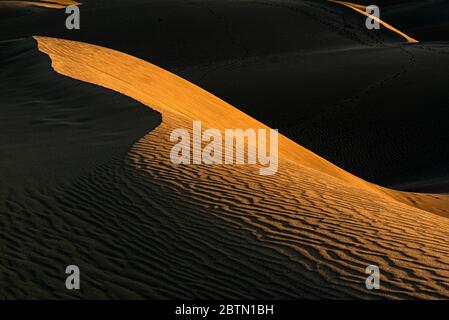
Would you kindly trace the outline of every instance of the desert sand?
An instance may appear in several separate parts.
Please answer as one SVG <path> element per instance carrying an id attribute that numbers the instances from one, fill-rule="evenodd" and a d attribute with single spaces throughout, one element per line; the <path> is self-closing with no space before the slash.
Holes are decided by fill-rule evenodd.
<path id="1" fill-rule="evenodd" d="M 404 38 L 384 27 L 379 30 L 368 31 L 365 26 L 365 16 L 339 4 L 326 1 L 238 1 L 220 0 L 187 2 L 135 0 L 124 3 L 98 0 L 82 2 L 82 29 L 75 32 L 64 28 L 64 10 L 46 9 L 38 14 L 14 15 L 0 21 L 0 39 L 14 39 L 39 35 L 76 40 L 115 49 L 149 61 L 186 79 L 228 102 L 254 118 L 274 128 L 294 141 L 351 173 L 376 184 L 411 191 L 448 193 L 449 161 L 449 148 L 439 148 L 449 133 L 446 121 L 449 115 L 445 104 L 449 96 L 447 89 L 449 61 L 446 42 L 435 39 L 447 40 L 443 22 L 447 6 L 444 2 L 424 1 L 419 5 L 414 2 L 381 1 L 381 17 L 389 24 L 421 42 L 416 45 L 404 45 Z"/>
<path id="2" fill-rule="evenodd" d="M 1 1 L 0 2 L 0 8 L 3 9 L 11 9 L 15 8 L 20 9 L 31 7 L 37 7 L 57 9 L 62 9 L 66 7 L 68 5 L 80 5 L 80 3 L 78 2 L 73 1 L 69 0 L 53 1 L 19 1 L 7 0 L 3 0 Z"/>
<path id="3" fill-rule="evenodd" d="M 222 165 L 177 166 L 170 162 L 170 132 L 175 128 L 190 128 L 192 120 L 201 120 L 204 126 L 218 129 L 264 127 L 264 116 L 252 117 L 243 112 L 244 106 L 230 104 L 185 79 L 151 63 L 152 45 L 156 61 L 172 49 L 157 42 L 145 41 L 139 54 L 136 40 L 131 39 L 127 52 L 147 56 L 144 60 L 126 53 L 89 43 L 87 35 L 83 42 L 43 36 L 2 42 L 0 54 L 2 62 L 2 113 L 6 118 L 1 148 L 12 156 L 2 159 L 2 200 L 0 225 L 3 234 L 0 295 L 11 298 L 322 298 L 449 298 L 448 196 L 443 194 L 423 194 L 397 191 L 368 182 L 338 167 L 284 135 L 279 136 L 279 172 L 274 176 L 259 176 L 257 166 Z M 400 42 L 384 47 L 383 42 L 400 41 L 393 34 L 379 34 L 367 45 L 358 41 L 367 35 L 353 30 L 356 40 L 344 30 L 332 31 L 329 42 L 301 39 L 309 45 L 306 53 L 286 53 L 273 58 L 273 52 L 264 52 L 263 57 L 231 57 L 238 61 L 254 61 L 240 86 L 244 86 L 260 65 L 286 69 L 288 63 L 277 62 L 280 57 L 307 59 L 299 68 L 312 63 L 325 64 L 329 53 L 345 67 L 347 59 L 359 63 L 381 57 L 386 67 L 374 74 L 376 79 L 358 81 L 359 89 L 369 92 L 372 86 L 383 89 L 383 76 L 397 78 L 392 72 L 409 72 L 409 65 L 436 71 L 431 64 L 437 52 L 445 52 L 446 48 L 423 44 L 407 48 Z M 78 264 L 83 272 L 83 291 L 71 292 L 64 289 L 64 266 Z M 378 264 L 382 271 L 382 290 L 370 291 L 365 288 L 365 266 Z M 192 75 L 199 70 L 215 70 L 223 61 L 207 62 L 171 66 Z M 316 5 L 305 1 L 299 4 L 299 10 L 312 16 L 321 10 L 343 10 L 340 6 Z M 328 24 L 309 18 L 308 22 L 324 35 L 329 33 Z M 278 123 L 286 111 L 265 105 L 264 115 L 269 111 Z M 126 47 L 126 41 L 105 37 L 111 48 Z M 341 144 L 339 154 L 356 155 L 349 145 Z M 349 112 L 344 105 L 332 111 L 333 116 L 340 112 L 347 118 Z M 344 97 L 345 82 L 337 85 L 336 95 Z M 334 89 L 322 84 L 319 91 L 332 93 Z M 357 79 L 355 72 L 346 70 L 349 79 Z M 353 20 L 355 12 L 340 11 Z M 177 57 L 168 55 L 165 61 L 167 65 Z M 322 69 L 309 69 L 308 77 Z M 374 99 L 367 95 L 356 99 Z M 381 93 L 378 98 L 394 95 Z"/>
<path id="4" fill-rule="evenodd" d="M 385 19 L 395 21 L 395 25 L 399 28 L 407 31 L 407 33 L 414 37 L 425 39 L 428 41 L 448 41 L 448 35 L 449 25 L 447 18 L 449 11 L 449 3 L 443 0 L 405 1 L 380 0 L 375 2 L 383 8 L 383 15 Z M 366 0 L 360 0 L 359 3 L 366 5 L 372 4 Z"/>

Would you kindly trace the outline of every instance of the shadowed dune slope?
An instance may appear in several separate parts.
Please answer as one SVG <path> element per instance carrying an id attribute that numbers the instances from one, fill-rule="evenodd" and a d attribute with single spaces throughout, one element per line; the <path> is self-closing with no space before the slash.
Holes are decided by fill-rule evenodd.
<path id="1" fill-rule="evenodd" d="M 48 56 L 39 52 L 35 39 L 22 39 L 13 41 L 0 42 L 0 63 L 2 67 L 0 75 L 0 99 L 2 118 L 2 124 L 0 128 L 0 174 L 3 186 L 14 184 L 20 185 L 36 181 L 48 183 L 57 179 L 66 180 L 67 177 L 73 177 L 94 167 L 108 162 L 112 158 L 124 154 L 130 145 L 160 122 L 160 115 L 148 108 L 142 108 L 138 102 L 108 89 L 100 89 L 96 86 L 62 76 L 51 69 L 51 62 Z M 102 101 L 109 101 L 106 106 Z"/>
<path id="2" fill-rule="evenodd" d="M 281 136 L 279 172 L 273 176 L 260 176 L 256 166 L 222 165 L 179 166 L 171 164 L 169 134 L 175 128 L 190 128 L 192 119 L 202 120 L 205 127 L 264 127 L 260 123 L 190 83 L 146 62 L 112 50 L 72 41 L 38 37 L 39 49 L 51 57 L 53 67 L 60 73 L 121 92 L 162 113 L 162 124 L 136 143 L 125 158 L 98 167 L 67 186 L 53 189 L 26 188 L 22 194 L 2 194 L 6 217 L 21 216 L 21 222 L 3 218 L 4 279 L 2 292 L 5 296 L 80 297 L 283 298 L 348 298 L 352 297 L 369 298 L 441 298 L 449 296 L 448 270 L 449 252 L 445 242 L 449 235 L 449 220 L 394 200 L 376 187 L 348 174 Z M 69 263 L 78 264 L 83 271 L 83 291 L 69 292 L 63 288 L 63 267 Z M 365 288 L 365 267 L 370 264 L 380 265 L 382 272 L 382 290 L 370 291 Z"/>

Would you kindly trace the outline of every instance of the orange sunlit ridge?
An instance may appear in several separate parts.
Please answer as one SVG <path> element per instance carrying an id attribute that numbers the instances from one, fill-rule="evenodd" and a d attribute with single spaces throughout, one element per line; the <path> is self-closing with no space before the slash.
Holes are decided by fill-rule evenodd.
<path id="1" fill-rule="evenodd" d="M 390 30 L 398 34 L 404 38 L 410 43 L 418 43 L 419 41 L 411 37 L 406 34 L 395 28 L 389 24 L 378 18 L 369 14 L 365 10 L 367 6 L 352 3 L 343 1 L 331 0 L 327 1 L 332 2 L 340 4 L 350 8 L 366 16 L 371 18 Z"/>
<path id="2" fill-rule="evenodd" d="M 81 5 L 81 3 L 71 0 L 58 0 L 36 1 L 10 0 L 2 1 L 0 0 L 0 4 L 10 5 L 18 7 L 31 7 L 31 6 L 48 8 L 53 9 L 63 9 L 70 5 L 77 5 L 75 6 Z"/>

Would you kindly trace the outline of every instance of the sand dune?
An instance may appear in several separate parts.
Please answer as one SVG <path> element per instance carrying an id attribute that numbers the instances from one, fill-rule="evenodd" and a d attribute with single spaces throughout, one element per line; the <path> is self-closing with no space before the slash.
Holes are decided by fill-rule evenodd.
<path id="1" fill-rule="evenodd" d="M 160 115 L 149 109 L 143 110 L 136 101 L 106 89 L 100 90 L 95 86 L 56 75 L 50 68 L 51 63 L 48 56 L 36 51 L 36 43 L 32 38 L 6 42 L 0 42 L 0 61 L 3 66 L 0 78 L 2 85 L 0 89 L 0 100 L 2 108 L 2 123 L 0 139 L 0 151 L 2 155 L 0 171 L 2 186 L 22 185 L 28 182 L 43 182 L 47 184 L 58 179 L 66 182 L 68 177 L 78 176 L 82 172 L 86 172 L 126 152 L 126 148 L 160 121 Z M 101 104 L 107 99 L 108 105 Z M 133 126 L 126 124 L 129 120 Z"/>
<path id="2" fill-rule="evenodd" d="M 449 41 L 448 33 L 449 25 L 447 19 L 449 16 L 449 3 L 444 0 L 400 1 L 394 1 L 384 0 L 386 1 L 375 1 L 382 9 L 383 16 L 392 21 L 397 21 L 400 29 L 409 33 L 414 37 L 425 39 L 428 41 Z M 360 0 L 359 3 L 368 4 L 372 1 Z"/>
<path id="3" fill-rule="evenodd" d="M 366 12 L 366 6 L 355 4 L 350 2 L 342 1 L 328 0 L 331 2 L 337 3 L 350 8 L 363 15 L 371 18 L 382 26 L 398 34 L 407 40 L 407 42 L 412 43 L 418 43 L 419 41 L 402 32 L 380 18 L 375 17 Z"/>
<path id="4" fill-rule="evenodd" d="M 45 213 L 34 218 L 38 221 L 19 225 L 29 226 L 50 224 L 45 230 L 48 249 L 35 242 L 37 234 L 11 227 L 21 239 L 20 244 L 8 237 L 6 254 L 8 265 L 17 265 L 19 257 L 11 251 L 13 244 L 27 247 L 28 262 L 16 270 L 7 270 L 7 285 L 14 281 L 16 290 L 5 290 L 7 296 L 28 296 L 30 285 L 34 295 L 46 297 L 50 293 L 32 281 L 33 277 L 28 268 L 38 265 L 39 274 L 58 296 L 65 297 L 68 292 L 58 290 L 57 266 L 69 260 L 78 262 L 86 271 L 86 288 L 82 296 L 99 297 L 244 297 L 251 298 L 310 297 L 347 298 L 351 297 L 440 298 L 449 296 L 446 266 L 449 256 L 445 244 L 449 220 L 401 203 L 378 191 L 372 186 L 348 174 L 283 137 L 280 146 L 280 167 L 276 178 L 260 176 L 255 166 L 177 166 L 170 163 L 168 136 L 173 128 L 190 126 L 192 117 L 198 117 L 210 126 L 220 127 L 231 123 L 235 126 L 261 125 L 236 109 L 193 85 L 151 64 L 115 51 L 82 43 L 56 39 L 37 37 L 39 49 L 51 56 L 54 69 L 68 76 L 116 90 L 132 97 L 162 113 L 162 124 L 135 144 L 124 160 L 110 163 L 80 178 L 68 188 L 49 190 L 27 189 L 16 203 L 17 195 L 9 194 L 9 215 L 15 214 L 18 202 L 26 210 Z M 384 272 L 383 290 L 372 292 L 364 288 L 364 267 L 369 264 L 378 264 Z M 62 233 L 51 225 L 62 225 L 66 230 Z M 44 260 L 37 258 L 36 253 L 46 252 Z M 219 116 L 208 112 L 212 106 Z M 58 241 L 56 248 L 50 244 Z"/>
<path id="5" fill-rule="evenodd" d="M 230 105 L 188 82 L 162 69 L 138 59 L 110 50 L 93 46 L 81 46 L 71 52 L 69 61 L 63 54 L 65 45 L 77 45 L 73 42 L 43 37 L 37 37 L 39 44 L 39 49 L 51 56 L 53 61 L 52 65 L 57 71 L 74 78 L 104 86 L 120 92 L 154 108 L 161 113 L 166 111 L 178 114 L 189 119 L 202 121 L 206 127 L 215 128 L 222 130 L 226 128 L 267 128 L 266 126 L 243 113 Z M 281 135 L 279 139 L 279 156 L 284 159 L 295 163 L 324 173 L 342 180 L 354 186 L 359 186 L 379 194 L 396 199 L 407 204 L 414 205 L 414 200 L 410 200 L 410 194 L 405 198 L 402 193 L 389 190 L 367 182 L 352 175 Z M 99 74 L 91 70 L 103 69 L 121 61 L 129 61 L 121 63 L 123 70 L 116 70 L 115 76 Z M 428 208 L 424 205 L 420 207 L 433 212 L 444 213 L 448 210 L 445 200 L 439 205 L 434 200 Z M 124 72 L 128 68 L 135 68 L 138 72 L 134 72 L 128 75 L 129 79 L 118 81 L 120 72 Z M 96 54 L 97 50 L 107 51 L 106 57 Z M 426 203 L 425 198 L 432 197 L 423 195 L 419 202 Z M 73 60 L 79 61 L 77 65 L 78 69 L 72 66 Z M 132 89 L 128 87 L 128 83 L 133 83 Z M 87 68 L 92 72 L 83 71 Z M 191 90 L 197 94 L 190 94 Z M 55 47 L 60 49 L 53 51 Z"/>
<path id="6" fill-rule="evenodd" d="M 34 1 L 0 1 L 0 8 L 4 9 L 5 8 L 23 8 L 35 6 L 38 7 L 59 9 L 64 8 L 64 6 L 52 3 L 40 2 Z"/>
<path id="7" fill-rule="evenodd" d="M 188 81 L 150 63 L 124 53 L 87 43 L 36 36 L 37 46 L 32 39 L 2 43 L 0 58 L 12 67 L 0 75 L 9 86 L 2 87 L 2 104 L 8 105 L 5 138 L 22 137 L 22 147 L 12 153 L 19 169 L 29 173 L 16 185 L 2 184 L 1 201 L 2 255 L 0 293 L 3 297 L 30 298 L 331 298 L 449 298 L 449 249 L 445 242 L 449 235 L 448 195 L 397 192 L 369 183 L 347 172 L 282 135 L 279 139 L 279 172 L 274 176 L 260 176 L 257 165 L 179 166 L 171 164 L 169 134 L 175 128 L 190 128 L 193 120 L 201 120 L 205 128 L 266 128 L 264 124 Z M 299 5 L 287 1 L 266 6 L 273 12 L 297 12 L 325 35 L 332 30 L 327 42 L 311 40 L 306 53 L 296 57 L 321 63 L 324 70 L 328 70 L 327 54 L 346 62 L 350 56 L 354 71 L 380 56 L 385 57 L 387 67 L 376 73 L 375 88 L 388 87 L 383 85 L 415 68 L 414 75 L 422 73 L 441 49 L 431 46 L 405 48 L 401 46 L 380 47 L 382 35 L 367 36 L 348 27 L 340 30 L 341 22 L 338 18 L 329 23 L 317 22 L 313 12 L 335 14 L 332 6 L 302 1 Z M 280 53 L 270 47 L 257 58 L 257 40 L 254 53 L 242 58 L 239 50 L 223 52 L 223 61 L 206 61 L 207 51 L 192 61 L 200 65 L 177 65 L 187 74 L 196 70 L 211 70 L 234 59 L 254 62 L 251 67 L 268 64 L 260 59 L 294 57 L 296 48 L 287 46 L 291 39 L 280 39 L 278 43 L 285 51 Z M 67 264 L 78 264 L 82 270 L 83 288 L 80 292 L 65 291 L 63 270 Z M 166 39 L 148 41 L 140 54 L 173 61 Z M 382 271 L 382 291 L 365 290 L 365 266 L 378 264 Z M 127 44 L 105 36 L 102 41 L 135 50 L 138 36 Z M 38 118 L 41 134 L 35 141 L 25 135 L 35 127 L 26 125 Z M 37 115 L 29 110 L 37 100 L 50 107 Z M 52 169 L 61 180 L 51 183 L 44 179 Z M 356 76 L 361 91 L 369 91 L 372 80 L 365 83 Z M 209 12 L 209 7 L 194 5 L 192 12 Z M 195 54 L 195 49 L 185 50 L 185 63 Z M 341 94 L 347 83 L 335 85 L 335 94 Z M 333 115 L 348 116 L 342 108 L 337 108 Z M 361 99 L 373 100 L 372 95 L 366 94 Z M 171 7 L 161 3 L 161 12 Z M 287 58 L 281 69 L 292 63 Z M 310 68 L 308 75 L 321 71 Z M 351 64 L 335 64 L 337 69 Z M 380 69 L 375 64 L 365 70 Z M 238 78 L 229 72 L 230 81 Z M 18 120 L 23 126 L 13 127 Z M 30 166 L 29 158 L 37 161 Z M 54 148 L 63 151 L 49 153 Z"/>
<path id="8" fill-rule="evenodd" d="M 445 104 L 449 96 L 445 85 L 449 80 L 446 70 L 449 64 L 447 44 L 429 44 L 426 36 L 410 35 L 423 42 L 418 45 L 406 45 L 403 38 L 383 27 L 378 31 L 368 31 L 365 27 L 365 17 L 354 11 L 337 4 L 326 1 L 197 1 L 191 2 L 179 1 L 159 2 L 136 0 L 124 3 L 99 0 L 82 3 L 82 29 L 75 32 L 65 29 L 60 10 L 50 10 L 44 13 L 0 21 L 0 39 L 17 38 L 39 34 L 88 42 L 125 52 L 156 64 L 181 76 L 234 105 L 254 118 L 280 131 L 289 138 L 342 168 L 369 181 L 386 186 L 414 191 L 448 192 L 447 178 L 440 178 L 449 176 L 449 148 L 435 147 L 447 144 L 448 127 L 445 120 L 449 115 Z M 410 5 L 403 2 L 394 6 L 397 17 L 388 15 L 394 2 L 380 3 L 386 21 L 408 34 L 411 26 L 403 26 L 402 21 L 421 23 L 419 12 L 405 12 Z M 121 14 L 126 10 L 134 19 L 129 19 Z M 270 112 L 275 105 L 277 114 Z M 265 22 L 268 15 L 271 23 Z"/>
<path id="9" fill-rule="evenodd" d="M 68 5 L 78 5 L 81 3 L 69 0 L 53 1 L 19 1 L 5 0 L 1 0 L 0 3 L 0 8 L 4 9 L 5 8 L 19 8 L 34 7 L 32 6 L 39 7 L 57 9 L 61 9 L 66 7 Z"/>

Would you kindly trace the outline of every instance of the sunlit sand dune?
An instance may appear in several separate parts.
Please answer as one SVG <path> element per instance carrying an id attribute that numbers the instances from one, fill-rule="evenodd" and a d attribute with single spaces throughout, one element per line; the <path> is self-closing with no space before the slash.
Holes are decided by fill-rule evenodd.
<path id="1" fill-rule="evenodd" d="M 19 1 L 5 0 L 1 0 L 0 3 L 0 8 L 13 8 L 30 7 L 34 6 L 35 7 L 39 7 L 56 9 L 60 9 L 64 8 L 69 5 L 78 5 L 81 3 L 69 0 L 53 1 Z"/>
<path id="2" fill-rule="evenodd" d="M 401 1 L 379 0 L 374 2 L 370 0 L 358 0 L 357 3 L 366 5 L 375 4 L 382 8 L 382 16 L 388 21 L 394 21 L 396 27 L 417 39 L 428 41 L 448 41 L 448 37 L 449 23 L 447 19 L 449 11 L 449 3 L 444 0 Z"/>
<path id="3" fill-rule="evenodd" d="M 39 7 L 50 8 L 57 9 L 61 9 L 65 7 L 63 6 L 58 4 L 50 3 L 34 2 L 30 1 L 0 1 L 0 8 L 15 8 L 34 7 L 32 6 Z"/>
<path id="4" fill-rule="evenodd" d="M 34 10 L 40 13 L 17 14 L 0 11 L 0 39 L 15 39 L 38 34 L 96 44 L 136 56 L 171 71 L 223 99 L 254 118 L 277 129 L 287 137 L 342 168 L 370 182 L 403 190 L 440 193 L 448 191 L 449 161 L 449 148 L 440 148 L 449 132 L 444 120 L 449 116 L 445 105 L 448 95 L 445 85 L 449 80 L 447 47 L 428 45 L 426 36 L 409 32 L 409 24 L 440 25 L 440 21 L 425 23 L 421 9 L 402 12 L 403 7 L 416 6 L 408 2 L 378 1 L 382 19 L 401 31 L 423 42 L 412 45 L 405 44 L 404 38 L 382 25 L 379 30 L 368 30 L 365 25 L 366 16 L 344 6 L 324 0 L 278 0 L 256 1 L 200 0 L 191 2 L 182 0 L 166 1 L 130 0 L 125 2 L 97 0 L 82 2 L 81 30 L 67 30 L 64 23 L 66 15 L 63 10 Z M 444 17 L 445 5 L 433 3 L 424 6 L 425 16 L 434 17 L 435 12 Z M 365 6 L 369 1 L 354 1 Z M 271 111 L 273 106 L 277 111 L 275 115 Z M 269 16 L 271 23 L 265 21 Z"/>
<path id="5" fill-rule="evenodd" d="M 266 126 L 216 97 L 188 82 L 151 64 L 119 52 L 102 48 L 107 53 L 106 57 L 96 54 L 100 47 L 84 45 L 76 42 L 44 37 L 38 37 L 39 49 L 52 56 L 53 66 L 57 71 L 74 78 L 104 86 L 120 92 L 154 108 L 161 113 L 168 112 L 176 113 L 188 119 L 202 121 L 206 127 L 215 128 L 222 130 L 226 128 L 267 128 Z M 400 192 L 392 191 L 364 181 L 350 174 L 281 135 L 279 139 L 279 157 L 338 178 L 353 185 L 358 186 L 379 194 L 394 198 L 406 203 L 414 205 L 415 201 L 414 197 L 418 197 L 422 208 L 435 212 L 444 213 L 448 210 L 445 196 L 440 196 L 445 200 L 441 202 L 432 200 L 432 204 L 426 207 L 427 199 L 433 199 L 432 195 L 407 194 L 407 196 Z M 123 69 L 136 68 L 137 72 L 128 73 L 127 80 L 119 76 L 121 70 L 115 71 L 116 76 L 109 75 L 113 70 L 106 74 L 98 74 L 92 71 L 120 61 Z M 69 54 L 63 55 L 65 46 L 80 46 L 70 54 L 70 64 L 67 61 Z M 78 68 L 73 68 L 71 61 L 77 61 Z M 130 89 L 128 83 L 134 83 Z"/>
<path id="6" fill-rule="evenodd" d="M 332 164 L 344 158 L 364 164 L 367 179 L 382 173 L 394 183 L 409 185 L 411 189 L 446 190 L 445 157 L 436 155 L 444 137 L 445 69 L 449 64 L 446 45 L 427 45 L 425 33 L 409 34 L 415 27 L 431 29 L 442 21 L 412 23 L 421 10 L 445 11 L 442 3 L 390 5 L 392 1 L 380 1 L 382 29 L 369 32 L 365 27 L 367 1 L 346 2 L 334 1 L 206 1 L 86 0 L 82 8 L 82 30 L 65 29 L 63 7 L 75 1 L 55 1 L 1 1 L 0 39 L 22 39 L 0 43 L 0 100 L 2 107 L 0 187 L 1 234 L 0 296 L 8 298 L 440 298 L 449 298 L 448 195 L 397 192 L 365 181 Z M 321 157 L 283 136 L 279 137 L 279 169 L 274 176 L 260 176 L 260 165 L 174 165 L 169 158 L 171 147 L 170 134 L 174 128 L 191 128 L 193 119 L 202 121 L 203 128 L 268 128 L 241 110 L 266 123 L 279 124 L 279 129 L 325 157 Z M 79 265 L 82 275 L 82 291 L 66 291 L 64 269 L 69 264 Z M 381 290 L 365 289 L 365 268 L 373 263 L 381 269 Z M 187 78 L 233 104 L 227 103 L 183 79 Z M 306 143 L 311 136 L 323 143 L 322 150 Z M 155 63 L 184 77 L 179 77 L 133 56 Z M 423 43 L 403 46 L 405 40 L 415 43 L 415 37 Z M 27 38 L 36 33 L 54 37 Z M 55 38 L 71 38 L 79 43 Z"/>
<path id="7" fill-rule="evenodd" d="M 367 6 L 355 4 L 350 2 L 342 1 L 328 0 L 331 2 L 337 3 L 348 7 L 356 11 L 361 14 L 371 18 L 372 19 L 388 29 L 398 34 L 403 37 L 410 43 L 418 43 L 418 40 L 417 40 L 413 38 L 389 24 L 384 21 L 383 20 L 373 16 L 366 12 L 366 8 Z"/>
<path id="8" fill-rule="evenodd" d="M 6 285 L 14 281 L 16 290 L 4 290 L 6 296 L 27 296 L 31 290 L 37 296 L 49 296 L 48 287 L 58 296 L 113 297 L 290 298 L 308 297 L 347 298 L 351 297 L 372 298 L 449 298 L 449 273 L 446 268 L 449 258 L 449 248 L 444 244 L 449 235 L 449 219 L 432 213 L 425 200 L 420 200 L 423 211 L 412 205 L 422 195 L 400 194 L 368 183 L 340 169 L 282 136 L 279 140 L 279 170 L 275 176 L 261 176 L 256 165 L 175 165 L 170 162 L 170 133 L 175 128 L 190 128 L 193 120 L 201 120 L 205 128 L 260 128 L 265 126 L 228 104 L 182 79 L 149 63 L 116 51 L 83 43 L 36 36 L 40 51 L 49 55 L 54 69 L 61 74 L 120 92 L 161 113 L 163 122 L 135 144 L 123 160 L 114 161 L 78 178 L 72 185 L 54 190 L 26 189 L 22 195 L 8 194 L 7 202 L 10 215 L 33 211 L 34 219 L 25 215 L 26 223 L 10 223 L 5 257 L 7 265 L 19 268 L 6 270 Z M 58 288 L 58 266 L 70 261 L 81 266 L 86 284 L 82 293 L 71 293 Z M 365 289 L 365 267 L 372 264 L 379 265 L 382 271 L 382 290 L 372 291 Z M 46 241 L 38 243 L 39 235 L 32 231 L 35 224 L 42 225 Z M 27 248 L 25 257 L 13 250 L 14 244 Z M 31 282 L 36 271 L 42 282 Z M 444 198 L 440 199 L 439 209 L 444 210 Z M 12 230 L 20 242 L 14 241 Z"/>

